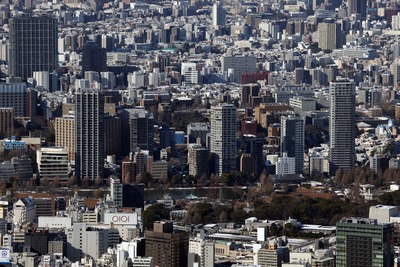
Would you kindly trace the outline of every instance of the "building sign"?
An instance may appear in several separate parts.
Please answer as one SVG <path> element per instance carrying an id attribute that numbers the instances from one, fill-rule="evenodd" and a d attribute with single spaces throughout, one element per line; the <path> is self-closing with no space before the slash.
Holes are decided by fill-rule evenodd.
<path id="1" fill-rule="evenodd" d="M 0 263 L 9 263 L 10 261 L 10 250 L 5 248 L 0 248 Z"/>
<path id="2" fill-rule="evenodd" d="M 137 213 L 105 213 L 104 216 L 104 224 L 112 224 L 110 223 L 117 225 L 136 225 L 138 220 L 137 215 Z"/>

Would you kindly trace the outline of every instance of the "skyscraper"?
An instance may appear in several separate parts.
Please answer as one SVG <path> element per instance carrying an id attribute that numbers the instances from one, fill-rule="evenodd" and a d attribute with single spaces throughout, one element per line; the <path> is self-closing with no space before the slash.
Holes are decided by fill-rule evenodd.
<path id="1" fill-rule="evenodd" d="M 214 160 L 215 168 L 214 173 L 219 174 L 231 172 L 236 169 L 236 107 L 231 104 L 220 104 L 212 108 L 211 117 L 211 152 Z"/>
<path id="2" fill-rule="evenodd" d="M 82 53 L 82 71 L 84 72 L 88 71 L 105 72 L 107 71 L 107 52 L 105 48 L 102 48 L 98 46 L 95 42 L 88 42 L 83 46 Z"/>
<path id="3" fill-rule="evenodd" d="M 76 175 L 78 179 L 81 178 L 88 177 L 92 180 L 94 180 L 98 177 L 103 178 L 104 160 L 104 99 L 103 95 L 99 90 L 89 89 L 83 89 L 76 94 L 76 158 Z"/>
<path id="4" fill-rule="evenodd" d="M 295 157 L 295 173 L 302 173 L 304 168 L 304 119 L 300 117 L 297 117 L 293 115 L 287 116 L 281 116 L 281 155 L 286 154 L 287 157 Z"/>
<path id="5" fill-rule="evenodd" d="M 213 27 L 218 28 L 216 27 L 221 26 L 225 25 L 225 11 L 223 7 L 220 3 L 216 2 L 217 3 L 214 3 L 212 11 L 212 23 Z"/>
<path id="6" fill-rule="evenodd" d="M 330 136 L 330 173 L 335 174 L 336 170 L 340 168 L 343 169 L 353 169 L 355 162 L 355 90 L 353 82 L 348 79 L 339 79 L 330 83 L 330 90 L 329 94 L 330 98 L 330 120 L 329 124 Z"/>
<path id="7" fill-rule="evenodd" d="M 340 25 L 333 20 L 326 20 L 322 23 L 318 24 L 318 47 L 323 50 L 329 50 L 333 51 L 334 49 L 339 48 L 342 46 L 342 34 L 340 29 Z"/>
<path id="8" fill-rule="evenodd" d="M 360 267 L 358 266 L 371 267 L 379 266 L 386 267 L 393 266 L 394 258 L 393 248 L 391 242 L 393 238 L 393 224 L 385 224 L 378 223 L 376 219 L 354 218 L 345 218 L 336 224 L 337 231 L 336 234 L 336 267 Z"/>
<path id="9" fill-rule="evenodd" d="M 58 42 L 57 19 L 48 15 L 43 15 L 37 16 L 30 14 L 23 14 L 10 19 L 10 76 L 19 77 L 24 81 L 28 78 L 33 76 L 33 71 L 44 71 L 53 72 L 57 66 L 57 47 Z"/>
<path id="10" fill-rule="evenodd" d="M 353 14 L 360 14 L 362 20 L 366 18 L 367 5 L 367 1 L 365 0 L 347 0 L 348 12 L 348 14 L 349 16 Z"/>

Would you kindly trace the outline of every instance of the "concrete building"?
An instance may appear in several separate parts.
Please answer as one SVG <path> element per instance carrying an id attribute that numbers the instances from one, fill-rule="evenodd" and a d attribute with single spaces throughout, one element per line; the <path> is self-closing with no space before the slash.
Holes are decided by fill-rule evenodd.
<path id="1" fill-rule="evenodd" d="M 336 224 L 336 248 L 336 267 L 348 267 L 371 266 L 379 266 L 386 267 L 393 266 L 394 256 L 394 251 L 391 242 L 393 238 L 393 224 L 384 224 L 378 223 L 376 219 L 352 218 L 344 218 Z"/>
<path id="2" fill-rule="evenodd" d="M 217 27 L 221 26 L 225 25 L 225 19 L 226 13 L 223 7 L 219 2 L 215 2 L 213 5 L 212 12 L 212 24 L 214 28 L 219 28 Z"/>
<path id="3" fill-rule="evenodd" d="M 204 267 L 213 266 L 215 261 L 214 242 L 205 240 L 203 236 L 203 238 L 199 236 L 195 238 L 191 238 L 189 241 L 189 244 L 188 267 Z"/>
<path id="4" fill-rule="evenodd" d="M 107 71 L 107 52 L 105 48 L 102 48 L 98 46 L 95 42 L 88 42 L 83 46 L 82 53 L 82 72 L 89 71 L 103 72 Z"/>
<path id="5" fill-rule="evenodd" d="M 119 179 L 115 178 L 111 178 L 110 181 L 110 195 L 111 199 L 116 207 L 123 207 L 123 185 Z"/>
<path id="6" fill-rule="evenodd" d="M 342 44 L 342 33 L 340 29 L 340 24 L 337 23 L 333 20 L 329 21 L 326 21 L 318 24 L 318 47 L 323 50 L 330 50 L 332 51 L 337 48 L 341 48 Z"/>
<path id="7" fill-rule="evenodd" d="M 212 108 L 211 117 L 211 152 L 213 160 L 215 167 L 214 173 L 217 174 L 228 173 L 234 171 L 236 168 L 236 132 L 237 128 L 236 121 L 236 109 L 234 105 L 230 104 L 221 104 Z"/>
<path id="8" fill-rule="evenodd" d="M 78 179 L 82 179 L 86 177 L 93 181 L 98 177 L 103 178 L 104 164 L 104 160 L 105 156 L 104 151 L 104 98 L 102 93 L 98 90 L 84 89 L 76 94 L 76 105 L 75 109 L 76 113 L 76 172 Z"/>
<path id="9" fill-rule="evenodd" d="M 198 84 L 199 80 L 199 73 L 197 69 L 197 64 L 193 62 L 183 62 L 181 68 L 181 75 L 183 76 L 183 80 L 185 85 L 193 85 Z"/>
<path id="10" fill-rule="evenodd" d="M 32 117 L 36 116 L 36 102 L 37 94 L 35 90 L 31 90 L 27 88 L 25 83 L 0 83 L 0 107 L 7 108 L 14 108 L 14 117 Z"/>
<path id="11" fill-rule="evenodd" d="M 211 130 L 211 125 L 208 123 L 191 123 L 187 125 L 187 143 L 189 144 L 193 143 L 200 144 L 203 146 L 207 146 L 209 142 L 208 141 L 208 137 Z"/>
<path id="12" fill-rule="evenodd" d="M 41 178 L 46 178 L 50 180 L 57 178 L 64 182 L 68 180 L 68 150 L 63 147 L 44 147 L 37 151 L 37 158 L 38 170 Z"/>
<path id="13" fill-rule="evenodd" d="M 189 172 L 190 175 L 202 177 L 200 176 L 204 175 L 208 175 L 209 173 L 209 149 L 205 148 L 200 145 L 191 145 L 188 152 Z"/>
<path id="14" fill-rule="evenodd" d="M 4 134 L 6 137 L 10 137 L 13 135 L 14 131 L 14 108 L 10 107 L 8 108 L 4 108 L 0 107 L 0 132 Z"/>
<path id="15" fill-rule="evenodd" d="M 48 90 L 50 89 L 50 75 L 49 71 L 34 71 L 33 73 L 33 77 L 36 81 L 36 86 L 41 87 L 43 87 L 43 89 Z"/>
<path id="16" fill-rule="evenodd" d="M 145 230 L 146 246 L 146 257 L 153 257 L 155 265 L 161 267 L 186 267 L 188 263 L 187 261 L 188 257 L 188 248 L 189 234 L 186 232 L 182 232 L 174 231 L 172 223 L 164 222 L 155 222 L 153 231 Z"/>
<path id="17" fill-rule="evenodd" d="M 229 76 L 228 71 L 229 73 L 229 69 L 235 70 L 234 71 L 233 78 L 232 82 L 241 83 L 242 83 L 242 74 L 247 73 L 252 73 L 257 71 L 256 64 L 257 60 L 255 56 L 249 55 L 223 55 L 221 58 L 221 70 L 223 75 Z"/>
<path id="18" fill-rule="evenodd" d="M 41 15 L 25 14 L 27 13 L 13 17 L 10 21 L 9 27 L 10 29 L 10 59 L 9 68 L 10 76 L 15 77 L 20 77 L 24 81 L 33 76 L 33 71 L 44 71 L 53 72 L 57 66 L 58 33 L 57 20 L 56 18 L 48 15 Z"/>
<path id="19" fill-rule="evenodd" d="M 35 220 L 36 216 L 36 208 L 32 198 L 28 197 L 22 199 L 20 199 L 16 202 L 13 204 L 12 219 L 14 226 L 18 227 L 23 226 L 21 225 L 28 222 L 32 222 Z"/>
<path id="20" fill-rule="evenodd" d="M 276 174 L 278 175 L 295 174 L 296 172 L 296 159 L 293 157 L 288 157 L 284 155 L 283 157 L 279 157 L 278 161 L 276 163 Z"/>
<path id="21" fill-rule="evenodd" d="M 330 100 L 330 119 L 329 123 L 330 137 L 330 174 L 334 175 L 337 169 L 353 169 L 355 162 L 355 129 L 354 131 L 355 123 L 355 91 L 353 82 L 347 79 L 341 79 L 330 83 L 330 90 L 329 94 Z"/>
<path id="22" fill-rule="evenodd" d="M 67 258 L 73 262 L 78 261 L 86 255 L 91 257 L 96 260 L 100 258 L 106 252 L 108 248 L 120 243 L 118 230 L 114 229 L 97 229 L 93 227 L 89 227 L 86 223 L 77 223 L 77 222 L 73 224 L 73 227 L 67 230 Z"/>
<path id="23" fill-rule="evenodd" d="M 302 173 L 304 169 L 304 125 L 305 123 L 303 118 L 291 115 L 287 116 L 281 116 L 281 155 L 282 157 L 285 153 L 287 157 L 295 157 L 295 173 Z"/>
<path id="24" fill-rule="evenodd" d="M 371 219 L 375 219 L 380 223 L 390 223 L 392 222 L 391 217 L 398 217 L 399 213 L 398 207 L 396 206 L 381 205 L 377 205 L 375 206 L 371 206 L 369 209 L 369 218 Z"/>

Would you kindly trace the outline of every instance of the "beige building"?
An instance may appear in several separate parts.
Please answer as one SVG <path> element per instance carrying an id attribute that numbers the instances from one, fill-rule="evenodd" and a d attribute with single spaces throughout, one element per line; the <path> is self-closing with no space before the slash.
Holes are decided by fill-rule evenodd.
<path id="1" fill-rule="evenodd" d="M 71 115 L 62 117 L 55 119 L 55 126 L 54 124 L 55 132 L 55 145 L 58 146 L 62 146 L 67 148 L 68 152 L 68 160 L 75 160 L 76 135 L 75 116 Z"/>

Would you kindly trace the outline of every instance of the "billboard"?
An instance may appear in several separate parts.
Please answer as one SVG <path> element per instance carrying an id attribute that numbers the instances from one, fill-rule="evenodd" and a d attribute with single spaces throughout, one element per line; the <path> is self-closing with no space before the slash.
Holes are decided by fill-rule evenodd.
<path id="1" fill-rule="evenodd" d="M 5 248 L 0 248 L 0 263 L 9 263 L 10 261 L 10 250 Z"/>
<path id="2" fill-rule="evenodd" d="M 110 223 L 117 225 L 136 225 L 138 222 L 138 218 L 137 213 L 105 213 L 104 216 L 104 224 L 112 224 Z"/>

